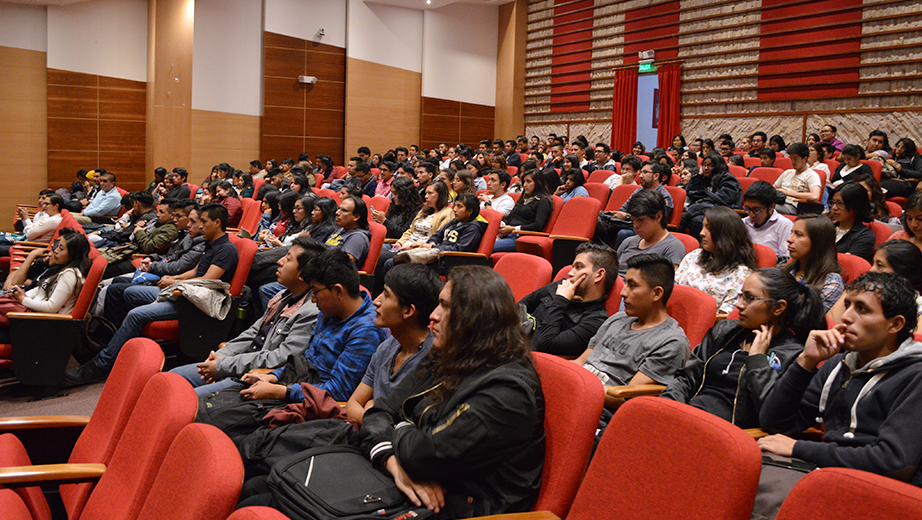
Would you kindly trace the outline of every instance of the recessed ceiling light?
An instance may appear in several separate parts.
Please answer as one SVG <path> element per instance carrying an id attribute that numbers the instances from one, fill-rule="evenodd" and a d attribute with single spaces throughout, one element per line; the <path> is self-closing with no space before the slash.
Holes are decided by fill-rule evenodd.
<path id="1" fill-rule="evenodd" d="M 431 4 L 431 0 L 427 0 L 426 2 L 427 6 L 429 4 Z"/>

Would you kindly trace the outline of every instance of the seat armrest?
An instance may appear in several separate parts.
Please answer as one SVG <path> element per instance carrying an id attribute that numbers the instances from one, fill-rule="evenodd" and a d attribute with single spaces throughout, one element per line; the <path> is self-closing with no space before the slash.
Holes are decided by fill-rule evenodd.
<path id="1" fill-rule="evenodd" d="M 49 464 L 45 465 L 0 468 L 0 485 L 9 488 L 31 486 L 43 483 L 54 483 L 58 484 L 84 482 L 94 482 L 102 476 L 106 469 L 106 464 Z"/>
<path id="2" fill-rule="evenodd" d="M 384 241 L 384 243 L 392 244 L 397 242 L 399 240 L 395 238 L 385 238 Z"/>
<path id="3" fill-rule="evenodd" d="M 746 428 L 748 429 L 743 429 L 745 433 L 749 434 L 754 440 L 770 435 L 759 428 Z"/>
<path id="4" fill-rule="evenodd" d="M 90 416 L 66 415 L 49 415 L 45 416 L 0 417 L 0 431 L 24 430 L 35 429 L 70 427 L 84 427 L 89 422 Z"/>
<path id="5" fill-rule="evenodd" d="M 16 241 L 11 245 L 16 246 L 35 248 L 44 248 L 49 246 L 49 244 L 40 242 L 32 241 Z"/>
<path id="6" fill-rule="evenodd" d="M 217 348 L 219 350 L 224 347 L 227 343 L 226 341 L 220 343 Z"/>
<path id="7" fill-rule="evenodd" d="M 568 240 L 575 241 L 586 242 L 590 240 L 590 238 L 573 236 L 559 235 L 548 235 L 552 239 Z"/>
<path id="8" fill-rule="evenodd" d="M 521 236 L 531 236 L 548 237 L 549 233 L 540 232 L 534 231 L 520 230 L 518 231 L 514 231 L 514 234 Z"/>
<path id="9" fill-rule="evenodd" d="M 717 313 L 715 317 L 715 321 L 720 321 L 724 320 L 728 318 L 729 314 L 725 314 Z"/>
<path id="10" fill-rule="evenodd" d="M 561 520 L 555 514 L 549 511 L 532 511 L 528 512 L 499 514 L 480 517 L 475 517 L 469 520 Z"/>
<path id="11" fill-rule="evenodd" d="M 449 251 L 445 251 L 441 253 L 444 256 L 462 257 L 475 258 L 487 258 L 487 256 L 483 254 L 474 252 Z"/>
<path id="12" fill-rule="evenodd" d="M 665 385 L 651 384 L 644 384 L 642 385 L 630 385 L 606 387 L 606 393 L 612 397 L 624 399 L 641 396 L 657 396 L 665 389 Z"/>
<path id="13" fill-rule="evenodd" d="M 16 312 L 14 313 L 8 313 L 7 316 L 10 319 L 21 319 L 40 320 L 44 319 L 49 320 L 73 320 L 72 316 L 68 314 L 36 313 L 26 312 Z"/>
<path id="14" fill-rule="evenodd" d="M 260 374 L 262 375 L 269 374 L 275 369 L 265 368 L 258 368 L 256 369 L 252 369 L 247 373 Z"/>

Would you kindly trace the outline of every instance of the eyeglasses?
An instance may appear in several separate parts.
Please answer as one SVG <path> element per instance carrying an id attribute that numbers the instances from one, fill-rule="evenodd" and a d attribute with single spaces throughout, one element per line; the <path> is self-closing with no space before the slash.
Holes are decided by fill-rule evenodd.
<path id="1" fill-rule="evenodd" d="M 839 201 L 833 200 L 829 202 L 831 206 L 840 207 L 845 207 L 845 205 L 844 201 Z"/>
<path id="2" fill-rule="evenodd" d="M 345 213 L 354 213 L 354 211 L 352 210 L 346 209 L 342 207 L 338 207 L 336 211 L 338 212 Z"/>
<path id="3" fill-rule="evenodd" d="M 702 169 L 713 169 L 714 167 L 714 165 L 710 163 L 703 163 L 701 166 Z"/>
<path id="4" fill-rule="evenodd" d="M 750 208 L 752 207 L 743 206 L 742 209 L 746 212 L 750 214 L 756 215 L 760 215 L 766 211 L 766 207 Z"/>
<path id="5" fill-rule="evenodd" d="M 762 301 L 775 302 L 776 300 L 771 298 L 759 297 L 754 296 L 750 294 L 744 292 L 739 295 L 738 300 L 742 302 L 746 306 L 751 305 L 753 301 Z"/>

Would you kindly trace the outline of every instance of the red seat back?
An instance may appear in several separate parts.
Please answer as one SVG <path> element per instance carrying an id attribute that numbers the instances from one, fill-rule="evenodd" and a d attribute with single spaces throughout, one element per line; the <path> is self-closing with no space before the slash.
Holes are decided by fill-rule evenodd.
<path id="1" fill-rule="evenodd" d="M 346 167 L 344 166 L 334 166 L 335 174 L 335 178 L 339 179 L 344 177 L 348 171 Z"/>
<path id="2" fill-rule="evenodd" d="M 502 219 L 502 214 L 490 208 L 485 208 L 480 210 L 479 214 L 487 220 L 488 225 L 484 232 L 477 250 L 475 252 L 489 257 L 492 253 L 496 238 Z"/>
<path id="3" fill-rule="evenodd" d="M 745 167 L 749 169 L 756 167 L 761 167 L 761 157 L 749 157 L 748 155 L 743 157 Z"/>
<path id="4" fill-rule="evenodd" d="M 136 518 L 144 503 L 170 446 L 182 428 L 193 422 L 198 408 L 198 400 L 190 384 L 179 375 L 170 373 L 157 373 L 149 379 L 140 396 L 104 474 L 95 487 L 85 505 L 82 518 Z"/>
<path id="5" fill-rule="evenodd" d="M 369 249 L 364 263 L 359 272 L 369 275 L 374 273 L 384 242 L 386 235 L 386 228 L 381 224 L 374 222 L 369 222 L 369 230 L 371 234 Z"/>
<path id="6" fill-rule="evenodd" d="M 314 191 L 319 197 L 324 198 L 322 197 L 332 198 L 336 199 L 337 192 L 333 190 L 329 189 L 320 189 Z"/>
<path id="7" fill-rule="evenodd" d="M 922 509 L 922 489 L 892 478 L 854 469 L 829 467 L 812 471 L 797 482 L 784 501 L 777 515 L 777 520 L 791 520 L 807 518 L 814 520 L 849 520 L 855 518 L 866 520 L 888 520 L 906 518 L 918 518 Z"/>
<path id="8" fill-rule="evenodd" d="M 598 220 L 598 215 L 602 205 L 597 199 L 590 197 L 573 197 L 563 207 L 559 217 L 552 230 L 551 235 L 592 239 Z"/>
<path id="9" fill-rule="evenodd" d="M 875 220 L 873 220 L 866 224 L 875 234 L 875 247 L 878 247 L 889 239 L 893 232 L 886 224 Z"/>
<path id="10" fill-rule="evenodd" d="M 4 513 L 4 518 L 8 520 L 44 520 L 35 517 L 34 513 L 29 510 L 16 491 L 9 489 L 0 489 L 0 508 Z M 50 509 L 47 514 L 50 516 Z"/>
<path id="11" fill-rule="evenodd" d="M 774 250 L 767 246 L 760 244 L 753 243 L 753 248 L 756 255 L 757 266 L 760 268 L 774 267 L 777 263 L 777 256 Z"/>
<path id="12" fill-rule="evenodd" d="M 641 188 L 641 185 L 631 184 L 626 185 L 618 185 L 612 192 L 607 204 L 605 206 L 605 211 L 618 211 L 622 206 L 631 196 L 634 192 Z"/>
<path id="13" fill-rule="evenodd" d="M 899 204 L 889 199 L 886 203 L 888 207 L 891 216 L 898 218 L 902 215 L 903 211 L 903 207 Z"/>
<path id="14" fill-rule="evenodd" d="M 685 247 L 686 253 L 690 253 L 696 249 L 700 247 L 699 241 L 690 235 L 684 233 L 676 232 L 672 232 L 672 235 L 679 239 Z"/>
<path id="15" fill-rule="evenodd" d="M 731 174 L 739 179 L 740 178 L 744 178 L 748 176 L 748 168 L 743 167 L 734 165 L 729 165 L 728 167 Z"/>
<path id="16" fill-rule="evenodd" d="M 507 166 L 506 170 L 510 175 L 511 177 L 515 177 L 518 173 L 518 169 L 520 169 L 516 166 Z"/>
<path id="17" fill-rule="evenodd" d="M 672 197 L 673 209 L 671 216 L 667 224 L 669 226 L 678 227 L 681 219 L 684 208 L 687 193 L 682 187 L 665 186 L 666 189 Z"/>
<path id="18" fill-rule="evenodd" d="M 750 172 L 750 176 L 773 184 L 780 176 L 784 172 L 779 168 L 761 167 L 757 167 Z"/>
<path id="19" fill-rule="evenodd" d="M 191 183 L 187 183 L 190 189 L 190 199 L 195 199 L 197 193 L 200 188 L 198 185 Z M 255 185 L 255 179 L 254 181 L 254 187 Z M 255 189 L 254 192 L 255 194 Z"/>
<path id="20" fill-rule="evenodd" d="M 227 435 L 213 426 L 206 424 L 191 424 L 184 427 L 176 437 L 168 451 L 138 518 L 140 520 L 225 520 L 236 506 L 244 476 L 244 470 L 239 451 Z"/>
<path id="21" fill-rule="evenodd" d="M 226 520 L 290 520 L 288 517 L 277 510 L 269 507 L 257 506 L 252 506 L 238 509 L 232 513 Z"/>
<path id="22" fill-rule="evenodd" d="M 740 184 L 742 193 L 745 194 L 749 187 L 755 183 L 762 180 L 754 177 L 744 177 L 737 179 Z"/>
<path id="23" fill-rule="evenodd" d="M 494 264 L 494 270 L 502 276 L 509 286 L 513 294 L 515 301 L 519 301 L 532 292 L 546 285 L 551 282 L 552 268 L 550 262 L 539 256 L 521 253 L 506 253 Z"/>
<path id="24" fill-rule="evenodd" d="M 762 460 L 760 450 L 749 434 L 717 416 L 682 403 L 653 397 L 640 397 L 629 400 L 619 408 L 603 435 L 568 515 L 568 520 L 585 520 L 603 518 L 681 518 L 685 520 L 744 519 L 750 517 L 758 485 Z M 630 478 L 613 478 L 614 475 L 630 475 Z"/>
<path id="25" fill-rule="evenodd" d="M 552 211 L 550 216 L 543 230 L 546 233 L 550 233 L 554 226 L 555 226 L 564 205 L 563 199 L 556 195 L 552 195 Z"/>
<path id="26" fill-rule="evenodd" d="M 617 173 L 613 171 L 599 169 L 592 172 L 586 179 L 586 183 L 603 183 L 612 175 Z"/>
<path id="27" fill-rule="evenodd" d="M 863 274 L 869 271 L 872 266 L 865 259 L 848 253 L 837 253 L 837 259 L 842 269 L 842 275 L 845 283 L 847 284 L 855 280 Z"/>
<path id="28" fill-rule="evenodd" d="M 666 306 L 667 314 L 676 320 L 685 332 L 692 349 L 699 344 L 707 332 L 715 323 L 717 308 L 716 302 L 712 296 L 700 290 L 690 287 L 676 284 Z"/>
<path id="29" fill-rule="evenodd" d="M 240 198 L 243 208 L 243 212 L 238 226 L 253 235 L 255 233 L 261 218 L 262 218 L 261 202 L 251 198 Z"/>
<path id="30" fill-rule="evenodd" d="M 784 157 L 780 155 L 776 155 L 776 158 L 773 164 L 774 167 L 784 170 L 792 169 L 793 167 L 791 160 L 787 157 Z"/>
<path id="31" fill-rule="evenodd" d="M 314 173 L 315 184 L 314 186 L 318 188 L 322 187 L 323 183 L 324 183 L 325 177 L 322 173 Z"/>
<path id="32" fill-rule="evenodd" d="M 257 179 L 253 179 L 253 185 L 254 189 L 251 198 L 255 200 L 258 194 L 260 188 L 264 185 L 266 179 L 258 178 Z"/>
<path id="33" fill-rule="evenodd" d="M 90 419 L 74 446 L 68 461 L 70 463 L 109 463 L 143 389 L 152 376 L 162 369 L 164 362 L 164 355 L 160 346 L 151 339 L 138 337 L 128 340 L 120 350 L 112 370 L 107 379 L 102 392 Z M 78 517 L 93 487 L 90 483 L 60 485 L 60 496 L 71 518 Z"/>
<path id="34" fill-rule="evenodd" d="M 610 191 L 607 185 L 599 183 L 585 183 L 584 185 L 590 197 L 594 198 L 600 202 L 603 208 L 609 199 Z"/>
<path id="35" fill-rule="evenodd" d="M 621 300 L 621 295 L 624 285 L 624 280 L 615 273 L 616 279 L 614 285 L 607 296 L 605 304 L 606 310 L 609 316 L 612 316 L 620 310 Z M 569 273 L 572 269 L 572 265 L 568 265 L 559 270 L 553 280 L 555 282 L 563 279 L 569 276 Z"/>
<path id="36" fill-rule="evenodd" d="M 81 289 L 74 307 L 70 314 L 73 319 L 84 319 L 94 298 L 102 277 L 107 266 L 107 261 L 105 257 L 101 256 L 95 248 L 91 248 L 91 251 L 97 251 Z"/>
<path id="37" fill-rule="evenodd" d="M 533 509 L 537 511 L 549 511 L 562 518 L 566 517 L 578 490 L 587 466 L 594 442 L 598 421 L 602 410 L 604 390 L 599 379 L 587 370 L 571 362 L 546 353 L 535 352 L 533 356 L 540 379 L 545 401 L 545 430 L 546 436 L 545 459 L 539 495 Z"/>
<path id="38" fill-rule="evenodd" d="M 875 179 L 879 182 L 881 179 L 882 167 L 882 163 L 878 161 L 868 160 L 861 160 L 860 162 L 869 166 Z"/>
<path id="39" fill-rule="evenodd" d="M 375 208 L 378 211 L 386 213 L 392 200 L 388 198 L 380 196 L 375 196 L 370 199 L 370 206 Z"/>
<path id="40" fill-rule="evenodd" d="M 235 273 L 230 283 L 230 292 L 232 296 L 239 296 L 241 293 L 254 259 L 258 247 L 255 241 L 248 239 L 242 239 L 233 234 L 228 234 L 231 241 L 237 248 L 238 252 L 238 261 Z"/>

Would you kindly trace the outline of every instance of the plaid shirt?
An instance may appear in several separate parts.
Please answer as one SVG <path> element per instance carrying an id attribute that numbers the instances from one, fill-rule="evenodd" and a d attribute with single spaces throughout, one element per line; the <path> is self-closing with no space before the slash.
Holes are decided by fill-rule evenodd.
<path id="1" fill-rule="evenodd" d="M 377 347 L 387 336 L 386 332 L 374 325 L 375 309 L 369 296 L 363 293 L 363 301 L 361 307 L 346 319 L 341 321 L 334 318 L 329 318 L 320 313 L 307 349 L 303 354 L 319 371 L 321 382 L 315 386 L 328 391 L 336 401 L 347 401 L 360 382 Z M 304 397 L 300 385 L 292 385 L 288 402 L 301 402 Z M 278 377 L 283 369 L 272 372 Z"/>

